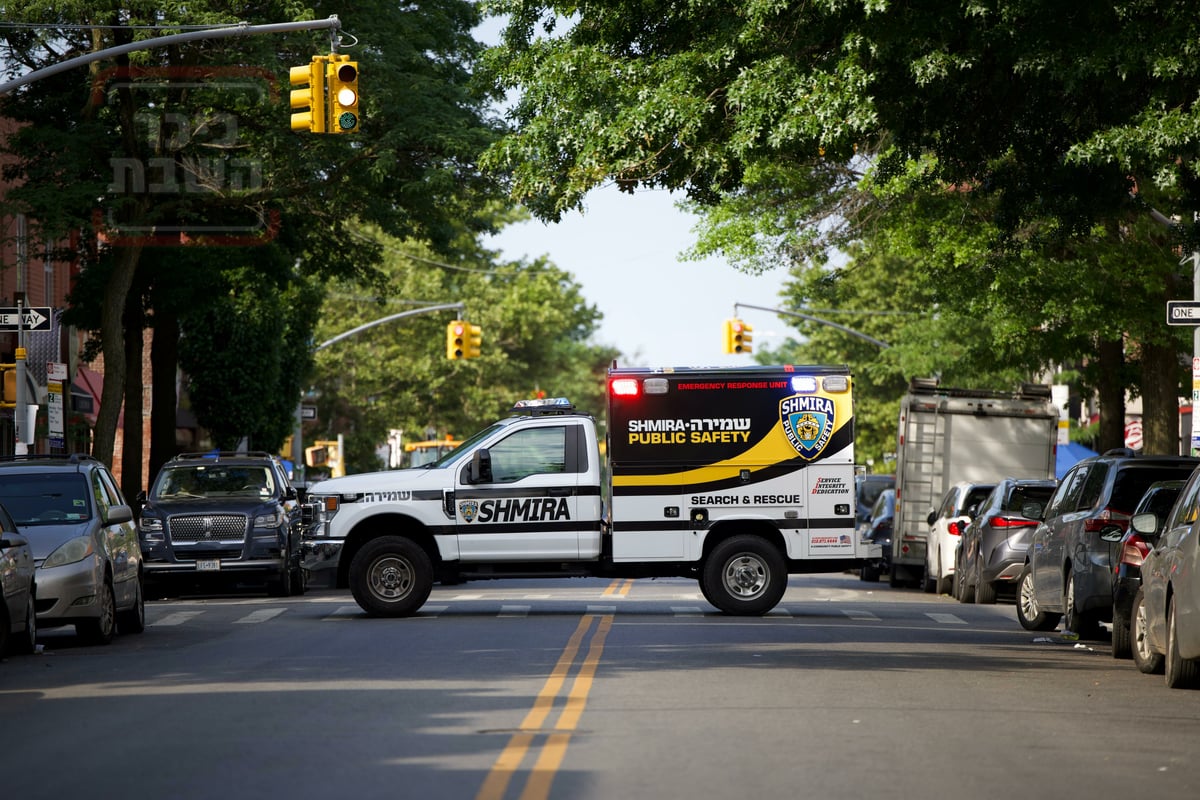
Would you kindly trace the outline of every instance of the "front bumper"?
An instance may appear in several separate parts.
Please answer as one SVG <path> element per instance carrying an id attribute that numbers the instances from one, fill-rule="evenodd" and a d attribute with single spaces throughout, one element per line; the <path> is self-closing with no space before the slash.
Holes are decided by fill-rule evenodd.
<path id="1" fill-rule="evenodd" d="M 35 606 L 38 625 L 46 628 L 71 624 L 77 621 L 96 619 L 101 615 L 96 595 L 104 580 L 104 571 L 102 561 L 94 555 L 75 563 L 50 568 L 38 567 L 35 576 L 37 589 Z"/>

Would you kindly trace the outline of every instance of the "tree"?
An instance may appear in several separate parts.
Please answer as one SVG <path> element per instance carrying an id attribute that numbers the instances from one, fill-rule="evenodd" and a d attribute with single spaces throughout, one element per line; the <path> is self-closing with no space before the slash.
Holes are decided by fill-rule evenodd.
<path id="1" fill-rule="evenodd" d="M 147 50 L 34 83 L 4 98 L 0 113 L 28 124 L 5 144 L 14 159 L 5 176 L 24 182 L 6 198 L 6 207 L 29 213 L 48 241 L 71 229 L 93 229 L 93 211 L 103 220 L 98 244 L 84 268 L 104 271 L 103 293 L 77 301 L 94 304 L 105 362 L 105 388 L 95 436 L 95 455 L 110 462 L 124 383 L 124 310 L 145 250 L 169 244 L 157 231 L 174 231 L 173 245 L 273 244 L 301 262 L 303 274 L 331 277 L 369 272 L 379 255 L 369 243 L 351 241 L 348 227 L 357 219 L 368 220 L 397 235 L 419 235 L 441 248 L 462 229 L 483 230 L 488 224 L 472 210 L 498 194 L 498 184 L 475 169 L 475 158 L 500 129 L 487 113 L 490 96 L 469 79 L 480 46 L 469 35 L 480 12 L 465 0 L 435 0 L 416 11 L 382 1 L 357 6 L 358 20 L 371 20 L 371 36 L 357 56 L 364 78 L 362 131 L 354 137 L 297 135 L 288 130 L 287 82 L 274 65 L 300 65 L 325 48 L 319 36 L 254 37 Z M 137 26 L 287 21 L 311 13 L 273 1 L 252 10 L 219 2 L 189 3 L 186 9 L 139 3 L 104 10 L 85 3 L 22 2 L 5 6 L 8 20 L 43 24 L 40 28 L 7 28 L 3 38 L 10 73 L 57 63 L 73 55 L 162 34 Z"/>

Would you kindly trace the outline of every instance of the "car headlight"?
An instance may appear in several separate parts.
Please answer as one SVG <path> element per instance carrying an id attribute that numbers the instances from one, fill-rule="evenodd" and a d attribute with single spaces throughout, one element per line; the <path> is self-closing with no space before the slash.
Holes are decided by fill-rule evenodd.
<path id="1" fill-rule="evenodd" d="M 276 528 L 282 524 L 284 520 L 284 515 L 282 511 L 278 509 L 268 514 L 260 515 L 255 517 L 254 522 L 254 527 L 272 528 Z"/>
<path id="2" fill-rule="evenodd" d="M 73 539 L 65 543 L 50 554 L 43 564 L 43 568 L 50 568 L 72 564 L 81 561 L 94 553 L 93 543 L 90 535 Z"/>

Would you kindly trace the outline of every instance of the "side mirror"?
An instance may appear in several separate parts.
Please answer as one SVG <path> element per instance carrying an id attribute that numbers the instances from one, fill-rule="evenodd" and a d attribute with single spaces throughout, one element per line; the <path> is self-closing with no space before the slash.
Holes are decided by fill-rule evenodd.
<path id="1" fill-rule="evenodd" d="M 111 506 L 108 510 L 105 520 L 106 524 L 113 525 L 133 521 L 133 515 L 131 507 L 126 504 Z"/>
<path id="2" fill-rule="evenodd" d="M 937 517 L 936 510 L 931 510 L 927 517 L 927 523 L 932 526 Z"/>
<path id="3" fill-rule="evenodd" d="M 480 448 L 473 453 L 472 457 L 470 475 L 470 483 L 489 483 L 493 482 L 493 476 L 490 456 L 490 452 L 485 448 Z"/>
<path id="4" fill-rule="evenodd" d="M 1158 532 L 1158 522 L 1155 514 L 1150 512 L 1145 512 L 1133 516 L 1130 521 L 1130 526 L 1136 533 L 1147 535 L 1156 535 Z"/>
<path id="5" fill-rule="evenodd" d="M 1021 510 L 1022 516 L 1028 519 L 1037 520 L 1042 520 L 1043 506 L 1038 503 L 1026 503 Z"/>

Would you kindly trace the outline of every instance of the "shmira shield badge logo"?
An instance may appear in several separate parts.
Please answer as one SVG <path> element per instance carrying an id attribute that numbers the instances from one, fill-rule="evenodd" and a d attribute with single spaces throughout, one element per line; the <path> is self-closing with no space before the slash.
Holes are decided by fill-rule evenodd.
<path id="1" fill-rule="evenodd" d="M 459 512 L 463 519 L 468 523 L 472 522 L 478 514 L 479 506 L 478 502 L 474 500 L 467 500 L 459 503 Z"/>
<path id="2" fill-rule="evenodd" d="M 827 445 L 835 427 L 836 417 L 834 401 L 826 397 L 803 395 L 796 395 L 783 399 L 780 404 L 780 417 L 785 434 L 793 447 L 802 458 L 809 461 L 815 460 Z"/>

